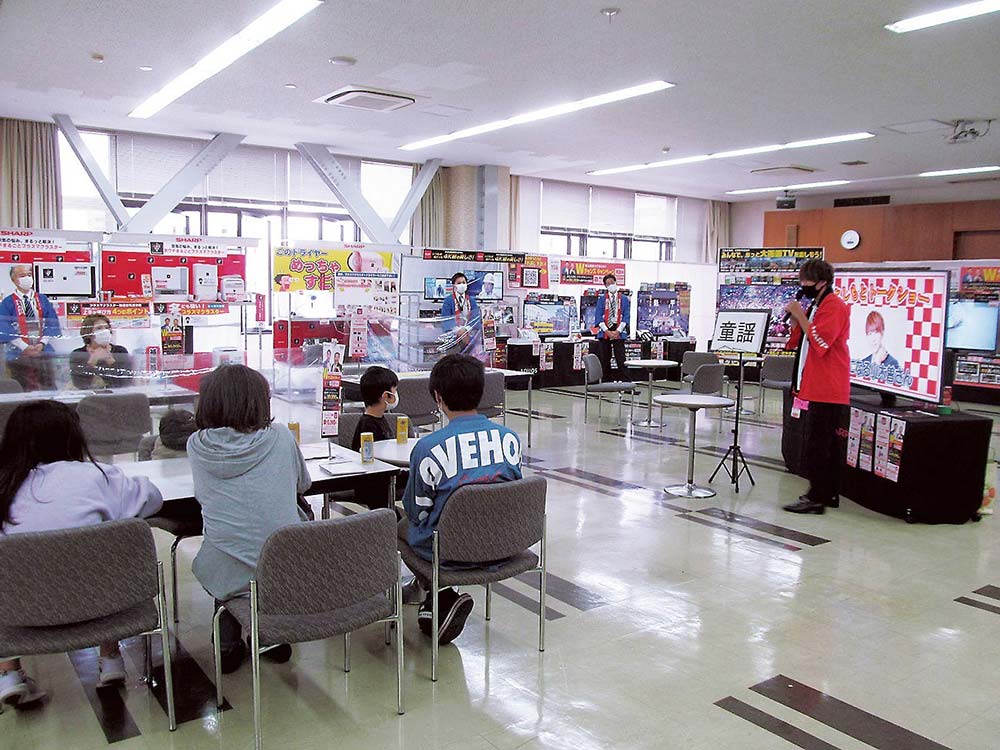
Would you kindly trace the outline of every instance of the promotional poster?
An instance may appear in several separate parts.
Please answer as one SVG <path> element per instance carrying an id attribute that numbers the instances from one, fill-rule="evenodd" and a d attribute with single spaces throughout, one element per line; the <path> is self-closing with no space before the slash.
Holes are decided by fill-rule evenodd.
<path id="1" fill-rule="evenodd" d="M 612 274 L 616 276 L 618 287 L 626 286 L 625 263 L 605 262 L 582 260 L 563 260 L 560 264 L 560 282 L 567 284 L 579 284 L 603 286 L 603 277 L 608 274 Z"/>
<path id="2" fill-rule="evenodd" d="M 387 274 L 393 272 L 393 254 L 389 251 L 374 250 L 359 243 L 333 249 L 324 247 L 296 246 L 280 245 L 273 250 L 272 289 L 277 292 L 308 291 L 333 291 L 336 283 L 336 274 L 343 272 L 366 274 Z"/>
<path id="3" fill-rule="evenodd" d="M 323 347 L 323 361 L 321 390 L 322 410 L 321 437 L 337 437 L 339 429 L 339 417 L 341 412 L 342 376 L 344 345 L 340 344 L 326 343 Z"/>

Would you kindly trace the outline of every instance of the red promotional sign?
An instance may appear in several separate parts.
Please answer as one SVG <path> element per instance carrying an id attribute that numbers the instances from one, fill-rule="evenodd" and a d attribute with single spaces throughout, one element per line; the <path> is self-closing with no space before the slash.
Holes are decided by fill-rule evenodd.
<path id="1" fill-rule="evenodd" d="M 255 322 L 266 322 L 266 314 L 265 295 L 260 293 L 255 293 Z"/>
<path id="2" fill-rule="evenodd" d="M 603 277 L 608 274 L 615 274 L 618 285 L 622 287 L 626 285 L 625 270 L 625 263 L 603 262 L 597 262 L 585 260 L 563 260 L 560 264 L 560 282 L 566 284 L 603 285 Z"/>
<path id="3" fill-rule="evenodd" d="M 524 263 L 508 264 L 508 280 L 511 287 L 522 287 L 528 289 L 549 289 L 549 260 L 547 256 L 541 255 L 526 255 Z"/>

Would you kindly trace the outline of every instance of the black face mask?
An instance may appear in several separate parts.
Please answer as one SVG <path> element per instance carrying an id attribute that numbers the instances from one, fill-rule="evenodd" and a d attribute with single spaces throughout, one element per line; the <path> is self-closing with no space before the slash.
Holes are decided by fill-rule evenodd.
<path id="1" fill-rule="evenodd" d="M 810 299 L 816 299 L 822 291 L 816 286 L 806 286 L 802 285 L 800 289 L 804 297 Z"/>

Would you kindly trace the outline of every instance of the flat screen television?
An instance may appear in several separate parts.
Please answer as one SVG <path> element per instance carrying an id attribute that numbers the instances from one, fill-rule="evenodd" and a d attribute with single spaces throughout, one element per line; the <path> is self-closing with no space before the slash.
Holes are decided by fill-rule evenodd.
<path id="1" fill-rule="evenodd" d="M 770 321 L 767 336 L 768 341 L 786 342 L 791 329 L 785 321 L 784 307 L 795 298 L 800 285 L 778 284 L 724 284 L 719 287 L 719 311 L 759 310 L 766 309 L 771 311 Z"/>
<path id="2" fill-rule="evenodd" d="M 912 272 L 900 270 L 891 272 L 838 272 L 834 283 L 835 291 L 850 307 L 850 328 L 849 341 L 852 383 L 884 392 L 936 403 L 940 401 L 944 374 L 943 360 L 945 347 L 949 276 L 947 271 Z"/>
<path id="3" fill-rule="evenodd" d="M 526 300 L 523 309 L 523 327 L 531 328 L 540 334 L 550 334 L 567 335 L 576 329 L 577 319 L 577 311 L 575 301 L 569 300 L 556 302 L 544 301 L 530 301 Z"/>
<path id="4" fill-rule="evenodd" d="M 580 330 L 585 333 L 589 333 L 594 328 L 598 326 L 596 315 L 596 310 L 599 297 L 596 295 L 583 295 L 580 300 Z"/>
<path id="5" fill-rule="evenodd" d="M 684 337 L 688 335 L 689 325 L 689 315 L 682 310 L 679 293 L 675 290 L 659 289 L 651 290 L 640 290 L 637 295 L 637 330 L 646 330 L 655 335 Z"/>
<path id="6" fill-rule="evenodd" d="M 482 271 L 464 270 L 463 272 L 468 280 L 468 293 L 482 302 L 489 301 L 497 301 L 503 299 L 503 291 L 504 275 L 502 271 Z M 442 300 L 452 292 L 451 278 L 433 277 L 424 277 L 424 300 Z"/>
<path id="7" fill-rule="evenodd" d="M 1000 306 L 985 301 L 968 299 L 952 299 L 948 304 L 947 327 L 947 348 L 956 349 L 995 352 L 997 344 L 998 324 L 1000 320 Z"/>

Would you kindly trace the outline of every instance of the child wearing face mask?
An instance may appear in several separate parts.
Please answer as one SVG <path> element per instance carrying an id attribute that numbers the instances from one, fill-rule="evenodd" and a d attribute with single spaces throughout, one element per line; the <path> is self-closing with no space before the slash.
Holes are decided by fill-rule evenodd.
<path id="1" fill-rule="evenodd" d="M 85 316 L 81 326 L 81 336 L 85 345 L 73 351 L 70 356 L 70 372 L 73 384 L 79 390 L 121 387 L 131 384 L 134 370 L 127 348 L 112 343 L 111 321 L 105 316 L 98 314 Z"/>
<path id="2" fill-rule="evenodd" d="M 375 441 L 392 440 L 396 439 L 396 427 L 395 414 L 387 414 L 390 409 L 398 411 L 400 400 L 397 392 L 398 378 L 394 372 L 382 366 L 372 366 L 367 369 L 360 379 L 360 388 L 365 407 L 365 411 L 358 423 L 352 439 L 351 448 L 357 452 L 360 448 L 360 435 L 365 432 L 372 432 Z M 368 505 L 367 499 L 372 499 L 373 506 L 381 506 L 385 493 L 385 484 L 376 481 L 369 484 L 359 484 L 354 493 L 360 503 Z M 401 498 L 408 476 L 403 470 L 397 480 L 397 500 Z M 415 432 L 411 424 L 408 435 L 414 438 Z"/>

